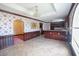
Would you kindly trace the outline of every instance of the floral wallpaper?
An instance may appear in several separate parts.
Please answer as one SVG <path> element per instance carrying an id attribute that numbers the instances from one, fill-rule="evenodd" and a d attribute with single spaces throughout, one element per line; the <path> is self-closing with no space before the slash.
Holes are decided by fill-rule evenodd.
<path id="1" fill-rule="evenodd" d="M 11 34 L 12 33 L 11 29 L 12 31 L 11 24 L 12 21 L 11 18 L 8 14 L 6 16 L 5 14 L 0 12 L 0 35 L 4 35 L 2 34 L 7 35 L 8 33 Z"/>
<path id="2" fill-rule="evenodd" d="M 31 22 L 36 22 L 36 21 L 29 21 L 29 19 L 14 15 L 12 15 L 12 14 L 4 13 L 4 12 L 0 12 L 0 36 L 3 36 L 3 35 L 13 35 L 15 33 L 13 32 L 13 21 L 17 19 L 21 19 L 22 21 L 24 21 L 24 25 L 25 27 L 24 27 L 25 29 L 24 30 L 26 33 L 27 31 L 31 31 L 32 30 L 33 31 L 33 29 L 31 29 L 31 27 L 30 24 Z M 36 30 L 41 30 L 39 28 L 37 29 Z M 39 23 L 39 22 L 38 22 Z M 35 31 L 35 30 L 34 31 Z"/>

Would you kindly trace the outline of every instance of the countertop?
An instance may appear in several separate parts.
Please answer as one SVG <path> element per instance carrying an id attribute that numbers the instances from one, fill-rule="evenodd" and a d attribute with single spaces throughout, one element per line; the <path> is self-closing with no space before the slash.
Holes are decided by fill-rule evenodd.
<path id="1" fill-rule="evenodd" d="M 43 30 L 46 31 L 68 31 L 66 30 Z"/>

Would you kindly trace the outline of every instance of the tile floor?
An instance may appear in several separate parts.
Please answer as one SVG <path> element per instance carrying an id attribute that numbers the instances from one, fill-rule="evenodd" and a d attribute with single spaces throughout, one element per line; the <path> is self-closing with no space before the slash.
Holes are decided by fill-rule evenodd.
<path id="1" fill-rule="evenodd" d="M 4 49 L 0 50 L 0 55 L 5 56 L 70 56 L 71 54 L 65 42 L 63 41 L 56 40 L 52 39 L 47 39 L 42 36 L 40 36 L 35 38 L 22 42 L 19 43 Z"/>

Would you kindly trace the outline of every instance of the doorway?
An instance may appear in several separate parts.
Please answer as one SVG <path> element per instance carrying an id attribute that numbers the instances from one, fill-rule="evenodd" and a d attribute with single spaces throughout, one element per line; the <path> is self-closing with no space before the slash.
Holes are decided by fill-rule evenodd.
<path id="1" fill-rule="evenodd" d="M 13 36 L 15 44 L 19 42 L 23 42 L 21 41 L 24 40 L 24 22 L 19 19 L 15 19 L 17 20 L 14 20 L 13 25 L 14 37 Z"/>
<path id="2" fill-rule="evenodd" d="M 24 34 L 24 22 L 20 20 L 16 19 L 18 20 L 16 20 L 13 22 L 14 32 L 15 35 L 22 34 Z"/>
<path id="3" fill-rule="evenodd" d="M 41 34 L 43 34 L 43 23 L 40 23 Z"/>

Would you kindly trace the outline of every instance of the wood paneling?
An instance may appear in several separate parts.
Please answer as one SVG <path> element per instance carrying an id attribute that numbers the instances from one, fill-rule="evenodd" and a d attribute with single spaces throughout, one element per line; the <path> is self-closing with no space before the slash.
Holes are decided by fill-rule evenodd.
<path id="1" fill-rule="evenodd" d="M 14 34 L 13 39 L 19 38 L 17 39 L 24 40 L 24 34 L 20 34 L 19 35 L 15 35 Z"/>
<path id="2" fill-rule="evenodd" d="M 44 34 L 45 39 L 46 38 L 59 40 L 66 40 L 66 32 L 64 31 L 45 31 Z"/>
<path id="3" fill-rule="evenodd" d="M 40 35 L 40 31 L 37 31 L 33 32 L 29 32 L 24 34 L 24 40 L 28 40 L 31 39 Z"/>
<path id="4" fill-rule="evenodd" d="M 17 41 L 15 40 L 16 38 L 24 41 L 31 39 L 40 35 L 40 31 L 35 31 L 33 32 L 29 32 L 22 34 L 16 35 L 12 35 L 0 36 L 0 49 L 2 49 L 12 45 L 14 45 L 14 40 Z"/>
<path id="5" fill-rule="evenodd" d="M 14 45 L 13 36 L 9 35 L 5 36 L 0 36 L 0 49 L 2 49 L 12 45 Z"/>
<path id="6" fill-rule="evenodd" d="M 15 35 L 14 34 L 13 38 L 17 38 L 25 41 L 26 40 L 27 40 L 31 39 L 40 35 L 40 31 L 35 31 L 33 32 L 28 32 L 23 34 Z"/>

